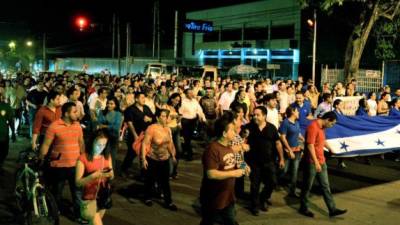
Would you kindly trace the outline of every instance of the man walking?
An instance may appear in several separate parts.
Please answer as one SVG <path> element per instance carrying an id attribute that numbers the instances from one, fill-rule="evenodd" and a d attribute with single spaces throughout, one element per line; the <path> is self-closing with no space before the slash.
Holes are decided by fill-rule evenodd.
<path id="1" fill-rule="evenodd" d="M 317 178 L 321 185 L 325 202 L 329 210 L 329 216 L 332 217 L 346 213 L 346 210 L 337 209 L 330 189 L 326 161 L 324 155 L 324 146 L 331 152 L 331 148 L 326 141 L 325 136 L 324 129 L 332 127 L 337 122 L 337 115 L 331 111 L 325 113 L 319 118 L 315 120 L 307 127 L 306 134 L 306 143 L 307 149 L 305 152 L 306 166 L 304 170 L 303 181 L 303 186 L 301 196 L 301 206 L 298 212 L 309 217 L 314 217 L 314 214 L 309 209 L 309 194 L 313 185 L 314 179 Z"/>
<path id="2" fill-rule="evenodd" d="M 185 90 L 186 97 L 182 99 L 182 103 L 179 109 L 179 113 L 183 116 L 181 121 L 182 125 L 182 132 L 184 140 L 183 147 L 183 153 L 185 154 L 187 162 L 193 160 L 193 154 L 191 142 L 194 130 L 195 130 L 198 119 L 202 122 L 206 123 L 206 118 L 201 107 L 199 103 L 195 98 L 193 91 L 191 88 Z"/>
<path id="3" fill-rule="evenodd" d="M 80 196 L 76 189 L 75 180 L 75 166 L 80 154 L 84 152 L 84 142 L 82 129 L 78 121 L 78 112 L 75 104 L 71 102 L 67 102 L 62 107 L 62 118 L 55 121 L 49 126 L 46 132 L 45 138 L 40 150 L 40 158 L 43 160 L 48 154 L 50 159 L 50 166 L 48 170 L 47 181 L 50 185 L 50 189 L 56 199 L 58 206 L 61 207 L 61 199 L 65 182 L 68 181 L 73 202 L 74 212 L 76 219 L 80 221 L 80 213 L 79 202 Z M 51 151 L 49 151 L 51 145 Z"/>
<path id="4" fill-rule="evenodd" d="M 279 161 L 279 168 L 283 169 L 285 165 L 282 146 L 278 134 L 277 128 L 266 120 L 267 114 L 267 109 L 263 106 L 257 106 L 254 111 L 254 121 L 244 127 L 249 130 L 248 143 L 250 147 L 250 151 L 245 156 L 246 161 L 251 169 L 250 177 L 251 185 L 251 211 L 253 215 L 258 216 L 260 208 L 263 212 L 268 210 L 265 204 L 271 196 L 272 193 L 277 183 L 276 172 L 276 155 L 278 155 Z M 259 191 L 261 183 L 264 183 L 264 187 L 260 197 Z"/>
<path id="5" fill-rule="evenodd" d="M 14 118 L 13 111 L 9 104 L 5 103 L 4 101 L 4 97 L 2 93 L 0 93 L 0 144 L 1 148 L 0 153 L 0 174 L 3 173 L 3 164 L 8 154 L 9 150 L 9 128 L 11 129 L 12 133 L 12 140 L 15 142 L 16 139 L 14 127 Z"/>

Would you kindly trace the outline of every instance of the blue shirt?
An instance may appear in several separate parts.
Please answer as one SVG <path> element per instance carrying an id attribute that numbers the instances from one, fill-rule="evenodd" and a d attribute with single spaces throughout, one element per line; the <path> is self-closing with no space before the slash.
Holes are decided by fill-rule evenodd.
<path id="1" fill-rule="evenodd" d="M 392 107 L 389 112 L 389 116 L 400 116 L 400 110 L 396 109 L 397 108 Z"/>
<path id="2" fill-rule="evenodd" d="M 118 111 L 108 112 L 105 116 L 101 110 L 98 115 L 98 123 L 102 124 L 103 125 L 108 125 L 108 131 L 109 131 L 112 138 L 119 138 L 119 133 L 121 128 L 122 122 L 122 113 Z"/>
<path id="3" fill-rule="evenodd" d="M 298 121 L 292 122 L 287 119 L 285 119 L 282 123 L 279 129 L 279 133 L 282 134 L 286 135 L 286 138 L 290 147 L 298 147 L 299 145 L 298 139 L 300 132 L 301 132 L 299 123 Z"/>
<path id="4" fill-rule="evenodd" d="M 292 103 L 290 107 L 297 108 L 299 112 L 299 121 L 300 125 L 307 125 L 309 124 L 309 120 L 307 118 L 310 113 L 311 115 L 311 105 L 308 101 L 304 101 L 303 105 L 300 107 L 297 102 Z"/>
<path id="5" fill-rule="evenodd" d="M 356 112 L 356 116 L 369 116 L 367 111 L 363 108 L 359 107 Z"/>

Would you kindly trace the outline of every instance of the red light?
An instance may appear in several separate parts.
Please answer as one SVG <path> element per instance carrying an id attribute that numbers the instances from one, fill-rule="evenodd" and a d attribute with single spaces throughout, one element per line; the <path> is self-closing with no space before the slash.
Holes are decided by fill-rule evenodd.
<path id="1" fill-rule="evenodd" d="M 75 22 L 78 27 L 80 31 L 83 31 L 86 27 L 87 29 L 88 23 L 88 22 L 87 18 L 83 17 L 80 17 L 76 18 Z"/>

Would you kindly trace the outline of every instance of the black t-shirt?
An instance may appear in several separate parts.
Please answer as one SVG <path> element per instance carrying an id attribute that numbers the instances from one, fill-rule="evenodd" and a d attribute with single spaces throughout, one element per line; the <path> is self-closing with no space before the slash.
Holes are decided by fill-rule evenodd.
<path id="1" fill-rule="evenodd" d="M 211 170 L 228 171 L 236 169 L 236 164 L 235 157 L 234 153 L 232 149 L 223 145 L 216 141 L 210 144 L 207 149 L 203 154 L 202 161 L 204 174 L 200 191 L 200 200 L 202 205 L 207 208 L 212 210 L 225 208 L 235 201 L 234 190 L 235 178 L 229 178 L 222 180 L 215 180 L 207 178 L 207 170 Z"/>
<path id="2" fill-rule="evenodd" d="M 39 91 L 35 89 L 31 91 L 30 91 L 27 96 L 27 100 L 33 104 L 37 105 L 35 106 L 39 106 L 43 105 L 43 103 L 47 95 L 47 92 L 45 91 Z"/>
<path id="3" fill-rule="evenodd" d="M 126 109 L 124 113 L 125 121 L 126 122 L 132 122 L 134 127 L 137 134 L 139 136 L 141 132 L 146 130 L 148 126 L 155 122 L 155 119 L 153 114 L 148 106 L 144 105 L 143 107 L 143 111 L 142 111 L 133 104 Z M 146 122 L 144 121 L 144 117 L 145 115 L 152 118 L 152 122 Z M 128 136 L 133 139 L 133 134 L 130 133 L 132 132 L 128 132 Z"/>
<path id="4" fill-rule="evenodd" d="M 255 121 L 250 123 L 243 128 L 249 130 L 248 143 L 250 147 L 250 151 L 246 153 L 245 158 L 249 163 L 262 164 L 274 163 L 277 155 L 276 152 L 276 141 L 279 140 L 279 136 L 278 132 L 276 128 L 273 124 L 267 122 L 267 124 L 261 132 L 259 128 Z"/>

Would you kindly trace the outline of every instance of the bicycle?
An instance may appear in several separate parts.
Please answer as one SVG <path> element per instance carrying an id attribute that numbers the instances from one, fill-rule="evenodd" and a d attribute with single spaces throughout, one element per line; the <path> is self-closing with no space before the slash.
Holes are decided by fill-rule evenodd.
<path id="1" fill-rule="evenodd" d="M 46 224 L 59 225 L 59 211 L 54 197 L 45 187 L 41 181 L 41 173 L 39 167 L 39 158 L 36 152 L 30 151 L 24 151 L 20 153 L 18 161 L 24 165 L 16 171 L 16 177 L 15 191 L 17 206 L 23 213 L 25 221 L 27 225 L 39 224 L 42 225 Z"/>

